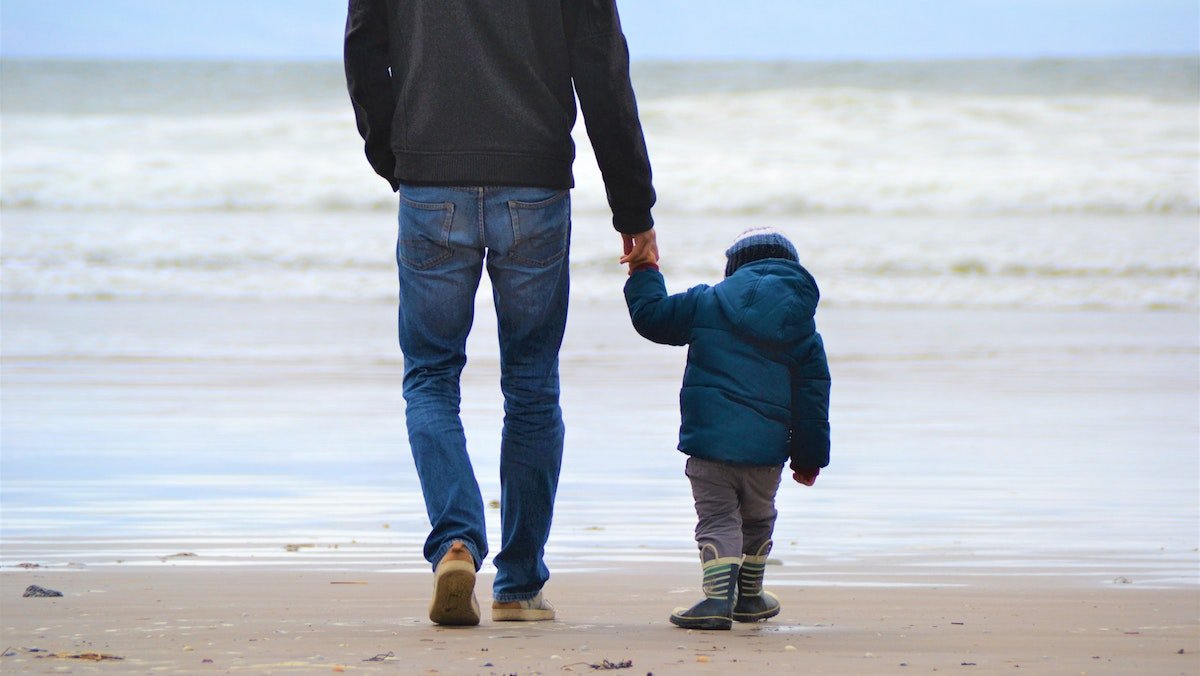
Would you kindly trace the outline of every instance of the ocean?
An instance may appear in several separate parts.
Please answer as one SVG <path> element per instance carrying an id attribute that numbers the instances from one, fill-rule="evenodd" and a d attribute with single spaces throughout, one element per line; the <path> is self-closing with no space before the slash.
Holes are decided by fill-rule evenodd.
<path id="1" fill-rule="evenodd" d="M 720 274 L 722 247 L 746 226 L 772 224 L 789 232 L 825 283 L 828 304 L 1080 308 L 1194 308 L 1197 303 L 1197 242 L 1200 69 L 1195 58 L 865 63 L 637 63 L 634 78 L 659 195 L 656 213 L 666 261 L 688 285 Z M 338 63 L 110 63 L 5 61 L 3 72 L 3 293 L 10 297 L 172 297 L 392 299 L 393 289 L 377 284 L 393 261 L 385 254 L 396 233 L 382 226 L 396 199 L 364 162 Z M 603 189 L 581 121 L 577 125 L 575 213 L 588 227 L 575 227 L 576 292 L 588 295 L 613 268 Z"/>
<path id="2" fill-rule="evenodd" d="M 834 370 L 834 462 L 813 490 L 781 489 L 778 540 L 782 584 L 967 584 L 977 575 L 1071 575 L 1092 584 L 1124 577 L 1143 585 L 1196 585 L 1200 523 L 1200 290 L 1200 59 L 1172 58 L 826 63 L 637 63 L 633 75 L 660 198 L 655 211 L 664 269 L 673 290 L 721 278 L 724 247 L 746 226 L 775 225 L 790 235 L 823 291 L 818 319 Z M 65 568 L 148 565 L 290 565 L 314 568 L 425 571 L 419 548 L 427 525 L 404 435 L 400 353 L 395 344 L 395 197 L 364 161 L 338 63 L 195 63 L 2 61 L 0 65 L 0 338 L 0 572 L 26 562 Z M 571 318 L 562 358 L 568 449 L 548 557 L 555 573 L 650 562 L 694 561 L 691 502 L 675 443 L 682 351 L 650 345 L 633 333 L 624 315 L 619 247 L 581 120 L 576 129 Z M 486 501 L 498 497 L 496 450 L 501 419 L 494 326 L 485 285 L 464 380 L 464 421 Z"/>

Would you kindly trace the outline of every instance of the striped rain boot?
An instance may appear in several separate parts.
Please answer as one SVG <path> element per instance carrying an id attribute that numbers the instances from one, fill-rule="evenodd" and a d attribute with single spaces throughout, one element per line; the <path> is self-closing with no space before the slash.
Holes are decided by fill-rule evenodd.
<path id="1" fill-rule="evenodd" d="M 756 555 L 744 555 L 737 582 L 738 595 L 736 604 L 732 614 L 732 619 L 741 622 L 759 622 L 778 615 L 780 611 L 780 603 L 775 595 L 762 589 L 767 559 L 773 543 L 768 539 L 759 549 Z"/>
<path id="2" fill-rule="evenodd" d="M 676 608 L 670 617 L 670 622 L 680 627 L 689 629 L 728 630 L 732 627 L 732 613 L 737 597 L 737 585 L 740 557 L 718 557 L 718 551 L 710 544 L 706 544 L 701 550 L 701 557 L 703 572 L 703 588 L 706 598 L 690 608 Z"/>

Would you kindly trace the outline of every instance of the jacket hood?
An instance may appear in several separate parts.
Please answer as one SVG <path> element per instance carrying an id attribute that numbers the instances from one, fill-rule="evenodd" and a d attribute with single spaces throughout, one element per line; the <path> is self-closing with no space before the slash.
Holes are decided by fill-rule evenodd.
<path id="1" fill-rule="evenodd" d="M 775 343 L 791 343 L 811 335 L 815 330 L 814 317 L 820 292 L 812 275 L 798 263 L 782 259 L 766 259 L 746 264 L 729 277 L 714 287 L 719 306 L 737 332 L 759 340 Z"/>

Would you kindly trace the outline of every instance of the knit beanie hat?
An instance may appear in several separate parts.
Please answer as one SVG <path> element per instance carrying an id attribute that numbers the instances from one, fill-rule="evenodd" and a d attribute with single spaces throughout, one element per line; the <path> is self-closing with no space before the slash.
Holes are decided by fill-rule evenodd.
<path id="1" fill-rule="evenodd" d="M 744 264 L 763 259 L 778 258 L 798 262 L 798 254 L 792 243 L 778 230 L 768 227 L 757 227 L 746 230 L 738 236 L 726 252 L 727 262 L 724 276 L 729 277 Z"/>

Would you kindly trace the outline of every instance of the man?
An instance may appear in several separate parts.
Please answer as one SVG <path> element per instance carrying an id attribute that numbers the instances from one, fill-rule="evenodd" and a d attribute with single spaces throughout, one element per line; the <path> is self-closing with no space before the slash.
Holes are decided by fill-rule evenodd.
<path id="1" fill-rule="evenodd" d="M 488 551 L 481 494 L 469 460 L 459 413 L 460 375 L 466 361 L 465 344 L 473 319 L 474 298 L 485 262 L 492 284 L 498 321 L 505 414 L 500 453 L 502 546 L 495 559 L 492 620 L 550 620 L 555 611 L 541 593 L 549 574 L 543 560 L 562 457 L 563 427 L 559 405 L 558 354 L 566 322 L 574 125 L 577 93 L 625 254 L 620 260 L 659 259 L 650 211 L 655 199 L 648 158 L 629 76 L 628 52 L 614 0 L 350 0 L 345 42 L 345 64 L 349 91 L 370 165 L 399 192 L 399 339 L 405 359 L 404 391 L 409 438 L 432 527 L 423 551 L 436 572 L 430 620 L 441 625 L 475 625 L 481 616 L 474 594 L 475 575 Z"/>

